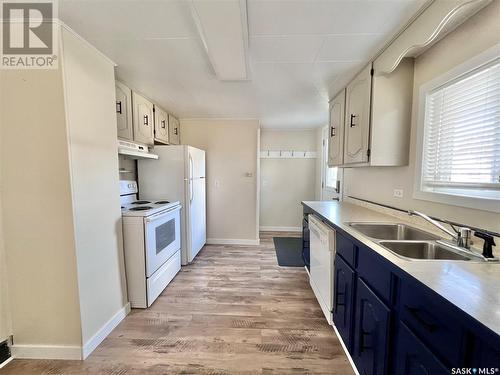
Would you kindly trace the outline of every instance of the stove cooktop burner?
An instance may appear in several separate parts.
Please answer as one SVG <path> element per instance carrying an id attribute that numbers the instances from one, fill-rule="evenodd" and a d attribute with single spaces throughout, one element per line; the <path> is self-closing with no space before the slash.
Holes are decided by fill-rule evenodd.
<path id="1" fill-rule="evenodd" d="M 129 210 L 134 211 L 141 211 L 153 209 L 152 208 L 151 206 L 141 206 L 139 207 L 134 207 Z"/>
<path id="2" fill-rule="evenodd" d="M 171 202 L 164 200 L 159 201 L 155 202 L 155 204 L 167 204 Z"/>
<path id="3" fill-rule="evenodd" d="M 136 205 L 139 204 L 147 204 L 151 203 L 150 201 L 140 200 L 138 201 L 137 201 L 130 203 Z"/>

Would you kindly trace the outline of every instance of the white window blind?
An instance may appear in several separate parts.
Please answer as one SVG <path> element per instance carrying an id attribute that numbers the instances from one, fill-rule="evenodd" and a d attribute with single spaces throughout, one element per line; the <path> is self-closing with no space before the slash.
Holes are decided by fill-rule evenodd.
<path id="1" fill-rule="evenodd" d="M 425 120 L 421 187 L 423 191 L 465 196 L 495 199 L 500 199 L 500 58 L 486 64 L 428 92 L 425 99 Z"/>

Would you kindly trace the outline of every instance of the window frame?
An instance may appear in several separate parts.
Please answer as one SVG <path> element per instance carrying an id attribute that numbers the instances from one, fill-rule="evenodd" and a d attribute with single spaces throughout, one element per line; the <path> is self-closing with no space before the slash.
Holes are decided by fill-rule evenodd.
<path id="1" fill-rule="evenodd" d="M 445 73 L 435 78 L 420 86 L 418 102 L 417 132 L 415 160 L 415 173 L 413 197 L 417 199 L 457 206 L 482 210 L 496 212 L 500 212 L 500 200 L 480 197 L 476 197 L 447 194 L 443 192 L 436 192 L 426 191 L 422 189 L 423 158 L 424 146 L 426 103 L 427 94 L 451 81 L 455 80 L 460 76 L 472 71 L 500 57 L 500 43 L 468 60 Z"/>

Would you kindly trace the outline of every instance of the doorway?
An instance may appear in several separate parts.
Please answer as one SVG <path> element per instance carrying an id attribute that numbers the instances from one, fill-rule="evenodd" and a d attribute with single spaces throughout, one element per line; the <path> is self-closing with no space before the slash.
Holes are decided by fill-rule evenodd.
<path id="1" fill-rule="evenodd" d="M 321 146 L 322 144 L 321 157 L 321 200 L 342 200 L 342 185 L 343 169 L 336 167 L 332 168 L 328 166 L 328 138 L 329 134 L 328 132 L 329 128 L 327 126 L 322 129 L 322 139 Z"/>

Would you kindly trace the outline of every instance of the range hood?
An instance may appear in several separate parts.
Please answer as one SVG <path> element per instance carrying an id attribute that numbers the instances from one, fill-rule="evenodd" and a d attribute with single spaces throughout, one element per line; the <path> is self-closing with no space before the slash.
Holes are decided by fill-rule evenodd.
<path id="1" fill-rule="evenodd" d="M 118 154 L 123 155 L 130 159 L 159 159 L 158 155 L 154 154 L 150 152 L 148 146 L 131 142 L 118 140 Z"/>

